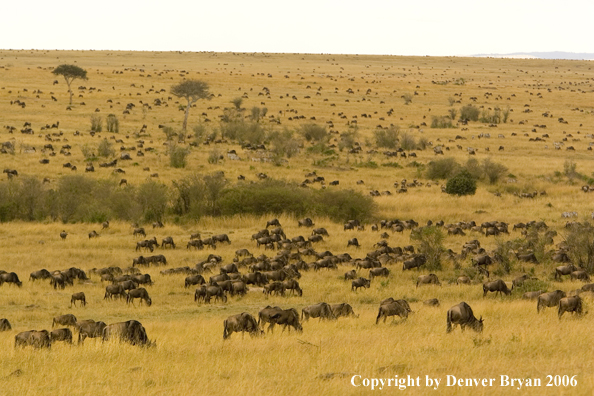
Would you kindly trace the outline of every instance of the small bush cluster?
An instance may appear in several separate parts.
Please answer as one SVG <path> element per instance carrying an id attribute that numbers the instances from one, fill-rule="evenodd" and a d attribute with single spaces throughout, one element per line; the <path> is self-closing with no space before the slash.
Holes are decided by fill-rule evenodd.
<path id="1" fill-rule="evenodd" d="M 446 193 L 453 195 L 463 196 L 464 195 L 474 195 L 476 191 L 477 186 L 476 181 L 472 176 L 467 170 L 463 170 L 457 174 L 449 179 L 446 184 Z"/>
<path id="2" fill-rule="evenodd" d="M 377 148 L 384 148 L 393 149 L 397 148 L 399 140 L 399 127 L 394 126 L 387 129 L 378 129 L 374 131 L 374 136 Z"/>

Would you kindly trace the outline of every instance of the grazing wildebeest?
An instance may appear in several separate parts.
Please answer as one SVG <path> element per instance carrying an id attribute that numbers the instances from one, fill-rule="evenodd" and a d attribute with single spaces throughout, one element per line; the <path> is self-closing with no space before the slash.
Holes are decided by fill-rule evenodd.
<path id="1" fill-rule="evenodd" d="M 470 306 L 465 302 L 461 302 L 461 303 L 450 308 L 447 313 L 447 327 L 446 332 L 448 333 L 452 331 L 455 326 L 459 324 L 463 332 L 466 326 L 468 326 L 477 332 L 483 332 L 483 321 L 482 316 L 477 321 Z"/>
<path id="2" fill-rule="evenodd" d="M 317 304 L 311 305 L 302 309 L 301 319 L 305 321 L 309 320 L 309 318 L 319 318 L 320 322 L 323 319 L 336 319 L 336 316 L 334 314 L 330 305 L 324 302 L 322 302 Z"/>
<path id="3" fill-rule="evenodd" d="M 279 295 L 284 296 L 285 290 L 285 288 L 282 282 L 283 281 L 275 281 L 275 282 L 268 284 L 263 287 L 263 293 L 267 295 L 271 295 L 273 293 L 277 295 Z"/>
<path id="4" fill-rule="evenodd" d="M 157 222 L 153 222 L 152 225 L 153 229 L 156 228 L 163 228 L 164 226 L 164 224 L 160 221 L 155 221 Z"/>
<path id="5" fill-rule="evenodd" d="M 471 283 L 471 279 L 467 276 L 461 276 L 457 278 L 456 283 L 457 284 L 469 284 Z"/>
<path id="6" fill-rule="evenodd" d="M 65 240 L 68 234 L 64 229 L 60 234 L 61 239 L 64 240 Z"/>
<path id="7" fill-rule="evenodd" d="M 562 298 L 566 297 L 566 293 L 560 290 L 557 290 L 552 292 L 544 293 L 538 296 L 537 303 L 537 312 L 546 307 L 553 307 L 558 306 L 559 302 Z"/>
<path id="8" fill-rule="evenodd" d="M 109 228 L 109 221 L 106 221 L 102 223 L 102 229 L 106 229 Z"/>
<path id="9" fill-rule="evenodd" d="M 236 280 L 238 281 L 232 281 L 231 283 L 232 287 L 230 293 L 232 296 L 237 295 L 243 295 L 247 294 L 248 289 L 246 283 L 240 280 Z"/>
<path id="10" fill-rule="evenodd" d="M 146 250 L 150 250 L 150 253 L 154 251 L 153 245 L 159 246 L 158 245 L 156 241 L 156 237 L 153 239 L 149 240 L 145 240 L 138 242 L 137 242 L 135 251 L 139 251 L 143 248 Z"/>
<path id="11" fill-rule="evenodd" d="M 221 274 L 213 276 L 209 278 L 209 284 L 213 285 L 214 284 L 218 282 L 226 281 L 231 279 L 227 273 L 221 273 Z"/>
<path id="12" fill-rule="evenodd" d="M 594 283 L 589 283 L 591 284 L 587 284 L 583 286 L 582 286 L 581 290 L 585 292 L 594 292 Z"/>
<path id="13" fill-rule="evenodd" d="M 17 285 L 18 287 L 22 287 L 22 283 L 19 279 L 16 273 L 12 272 L 8 273 L 4 273 L 0 274 L 0 286 L 1 286 L 5 283 L 11 283 Z"/>
<path id="14" fill-rule="evenodd" d="M 266 306 L 266 307 L 259 311 L 258 317 L 258 326 L 260 326 L 264 327 L 266 323 L 271 323 L 271 322 L 270 318 L 277 313 L 279 313 L 283 311 L 280 307 L 276 306 L 277 307 Z M 269 331 L 270 329 L 270 325 L 268 329 Z"/>
<path id="15" fill-rule="evenodd" d="M 9 319 L 3 318 L 1 319 L 0 320 L 0 331 L 7 331 L 12 329 L 12 327 L 8 320 Z"/>
<path id="16" fill-rule="evenodd" d="M 133 320 L 129 320 L 129 321 L 112 324 L 104 327 L 101 335 L 103 341 L 107 341 L 111 339 L 118 339 L 116 340 L 127 342 L 133 345 L 148 346 L 156 345 L 149 340 L 145 329 L 140 322 Z"/>
<path id="17" fill-rule="evenodd" d="M 492 292 L 499 293 L 501 296 L 501 293 L 505 293 L 505 295 L 510 295 L 511 293 L 506 284 L 503 280 L 499 279 L 494 281 L 484 283 L 483 286 L 483 297 L 485 297 L 486 296 L 488 292 Z"/>
<path id="18" fill-rule="evenodd" d="M 419 268 L 426 263 L 426 257 L 423 255 L 416 255 L 413 257 L 403 262 L 403 271 L 415 268 L 421 269 Z"/>
<path id="19" fill-rule="evenodd" d="M 257 336 L 263 334 L 262 330 L 259 328 L 258 324 L 253 316 L 246 312 L 237 315 L 229 316 L 224 322 L 224 331 L 223 338 L 228 339 L 233 332 L 242 332 L 242 339 L 246 330 L 250 335 L 252 337 Z"/>
<path id="20" fill-rule="evenodd" d="M 231 263 L 223 266 L 221 266 L 220 271 L 222 273 L 228 273 L 226 274 L 235 273 L 239 273 L 239 271 L 237 266 L 235 263 Z"/>
<path id="21" fill-rule="evenodd" d="M 30 330 L 32 331 L 27 331 L 21 332 L 16 335 L 15 336 L 15 348 L 19 346 L 20 346 L 24 347 L 28 345 L 29 338 L 31 334 L 32 334 L 34 330 Z"/>
<path id="22" fill-rule="evenodd" d="M 407 319 L 409 310 L 402 304 L 398 301 L 390 301 L 380 305 L 377 318 L 376 319 L 376 324 L 378 324 L 380 319 L 383 317 L 385 323 L 388 316 L 395 316 L 397 315 L 402 318 Z"/>
<path id="23" fill-rule="evenodd" d="M 224 291 L 221 287 L 214 285 L 202 285 L 201 288 L 196 289 L 195 296 L 195 302 L 202 298 L 205 303 L 210 303 L 210 299 L 213 295 L 215 297 L 215 301 L 220 300 L 223 302 L 227 303 L 227 297 Z"/>
<path id="24" fill-rule="evenodd" d="M 79 331 L 78 344 L 83 343 L 86 338 L 98 338 L 103 336 L 103 331 L 107 325 L 103 321 L 96 322 L 92 320 L 86 320 L 76 324 Z"/>
<path id="25" fill-rule="evenodd" d="M 15 337 L 15 347 L 19 346 L 31 346 L 35 348 L 42 348 L 44 347 L 51 348 L 51 344 L 50 333 L 46 330 L 38 331 L 34 330 L 18 333 Z"/>
<path id="26" fill-rule="evenodd" d="M 353 238 L 347 241 L 347 247 L 351 246 L 355 246 L 357 249 L 358 247 L 359 249 L 360 245 L 357 238 Z"/>
<path id="27" fill-rule="evenodd" d="M 127 295 L 125 290 L 122 285 L 118 284 L 113 284 L 106 286 L 106 292 L 104 296 L 104 299 L 113 299 L 113 297 L 117 296 L 121 299 L 125 298 L 126 299 L 127 299 Z"/>
<path id="28" fill-rule="evenodd" d="M 193 247 L 198 250 L 198 249 L 202 250 L 204 247 L 202 240 L 198 239 L 193 239 L 195 240 L 190 240 L 187 244 L 187 249 L 190 249 L 190 247 Z"/>
<path id="29" fill-rule="evenodd" d="M 582 299 L 578 296 L 570 296 L 572 297 L 567 297 L 560 299 L 559 304 L 558 315 L 560 320 L 564 312 L 569 312 L 574 313 L 580 315 L 583 313 L 582 306 Z"/>
<path id="30" fill-rule="evenodd" d="M 201 239 L 201 237 L 200 233 L 194 233 L 190 235 L 190 240 Z"/>
<path id="31" fill-rule="evenodd" d="M 252 284 L 257 286 L 261 286 L 266 285 L 267 281 L 261 272 L 255 271 L 257 272 L 250 273 L 243 275 L 242 280 L 247 284 Z"/>
<path id="32" fill-rule="evenodd" d="M 89 231 L 88 237 L 89 239 L 99 237 L 99 234 L 94 230 L 90 232 Z"/>
<path id="33" fill-rule="evenodd" d="M 152 304 L 152 300 L 149 296 L 148 293 L 145 288 L 136 288 L 138 289 L 133 289 L 128 292 L 127 297 L 127 303 L 129 304 L 131 301 L 134 306 L 134 299 L 138 298 L 139 300 L 140 298 L 140 305 L 142 305 L 143 300 L 149 308 Z"/>
<path id="34" fill-rule="evenodd" d="M 52 328 L 53 328 L 57 325 L 76 327 L 77 325 L 77 319 L 74 315 L 70 314 L 66 314 L 64 315 L 58 316 L 53 318 Z"/>
<path id="35" fill-rule="evenodd" d="M 436 274 L 429 274 L 427 275 L 423 275 L 419 276 L 417 282 L 416 287 L 418 288 L 419 285 L 433 284 L 441 286 L 441 284 Z"/>
<path id="36" fill-rule="evenodd" d="M 312 227 L 315 225 L 312 220 L 311 218 L 303 218 L 305 219 L 298 220 L 298 227 Z"/>
<path id="37" fill-rule="evenodd" d="M 301 297 L 303 294 L 303 292 L 297 280 L 293 279 L 291 279 L 283 281 L 283 286 L 286 290 L 290 290 L 292 295 L 296 294 Z"/>
<path id="38" fill-rule="evenodd" d="M 580 280 L 585 282 L 589 282 L 591 280 L 589 275 L 588 275 L 586 271 L 582 270 L 576 270 L 578 271 L 573 271 L 570 275 L 571 280 Z"/>
<path id="39" fill-rule="evenodd" d="M 370 280 L 373 280 L 374 277 L 388 277 L 390 273 L 389 269 L 385 267 L 382 267 L 378 268 L 371 268 L 369 274 Z"/>
<path id="40" fill-rule="evenodd" d="M 525 299 L 530 299 L 532 300 L 538 298 L 542 293 L 543 295 L 544 291 L 540 290 L 537 291 L 527 292 L 523 294 L 522 298 Z"/>
<path id="41" fill-rule="evenodd" d="M 150 274 L 138 274 L 133 276 L 132 277 L 131 281 L 132 280 L 139 284 L 147 285 L 151 285 L 154 283 L 151 278 Z"/>
<path id="42" fill-rule="evenodd" d="M 137 288 L 138 286 L 138 285 L 135 281 L 131 280 L 126 280 L 118 283 L 125 289 L 123 290 L 132 290 Z"/>
<path id="43" fill-rule="evenodd" d="M 525 262 L 530 262 L 536 264 L 538 264 L 538 261 L 535 256 L 534 253 L 530 253 L 524 254 L 516 253 L 516 256 L 518 260 Z"/>
<path id="44" fill-rule="evenodd" d="M 565 275 L 569 275 L 573 272 L 578 270 L 576 266 L 572 264 L 570 265 L 560 266 L 556 267 L 555 272 L 555 279 L 561 279 L 561 276 Z"/>
<path id="45" fill-rule="evenodd" d="M 423 303 L 423 304 L 428 306 L 439 307 L 440 305 L 440 303 L 438 299 L 436 298 L 432 298 L 434 299 L 425 300 Z"/>
<path id="46" fill-rule="evenodd" d="M 322 235 L 330 237 L 326 229 L 324 228 L 317 228 L 312 230 L 312 235 Z"/>
<path id="47" fill-rule="evenodd" d="M 356 279 L 357 275 L 356 270 L 354 269 L 350 271 L 345 273 L 344 275 L 344 279 L 347 280 L 352 280 Z"/>
<path id="48" fill-rule="evenodd" d="M 250 250 L 243 248 L 245 249 L 240 249 L 235 252 L 236 257 L 253 257 L 253 254 L 248 251 Z"/>
<path id="49" fill-rule="evenodd" d="M 274 328 L 275 324 L 283 325 L 283 332 L 289 326 L 289 333 L 292 326 L 297 332 L 302 332 L 303 329 L 299 321 L 299 315 L 296 309 L 291 308 L 286 310 L 282 310 L 270 316 L 270 324 L 269 329 L 272 333 Z"/>
<path id="50" fill-rule="evenodd" d="M 146 237 L 145 229 L 141 227 L 142 228 L 135 228 L 133 232 L 133 236 L 141 235 L 145 237 Z"/>
<path id="51" fill-rule="evenodd" d="M 71 301 L 71 308 L 72 306 L 72 305 L 76 306 L 76 301 L 80 301 L 82 306 L 86 306 L 86 298 L 84 292 L 78 292 L 80 293 L 76 293 L 72 294 Z"/>
<path id="52" fill-rule="evenodd" d="M 36 271 L 35 271 L 30 274 L 30 281 L 33 281 L 41 279 L 47 279 L 51 278 L 51 274 L 48 270 L 44 269 Z"/>
<path id="53" fill-rule="evenodd" d="M 212 238 L 215 242 L 226 242 L 229 244 L 231 243 L 229 238 L 227 234 L 220 234 L 218 235 L 213 235 Z"/>
<path id="54" fill-rule="evenodd" d="M 268 221 L 267 220 L 266 228 L 268 228 L 270 226 L 282 227 L 278 219 L 275 218 L 275 219 Z"/>
<path id="55" fill-rule="evenodd" d="M 362 287 L 365 288 L 369 288 L 370 286 L 370 280 L 361 277 L 357 279 L 352 281 L 352 286 L 351 290 L 353 291 L 357 291 L 358 289 Z"/>
<path id="56" fill-rule="evenodd" d="M 483 254 L 472 258 L 472 261 L 473 265 L 478 266 L 484 265 L 484 266 L 493 264 L 493 261 L 489 255 Z"/>
<path id="57" fill-rule="evenodd" d="M 167 244 L 168 245 L 174 249 L 176 247 L 172 237 L 170 236 L 167 237 L 162 240 L 161 248 L 165 248 Z"/>
<path id="58" fill-rule="evenodd" d="M 338 318 L 342 316 L 346 317 L 351 316 L 357 318 L 360 316 L 355 314 L 351 305 L 347 303 L 341 303 L 339 304 L 333 304 L 330 306 L 335 317 Z"/>
<path id="59" fill-rule="evenodd" d="M 185 288 L 187 288 L 190 286 L 197 285 L 201 285 L 206 283 L 204 277 L 201 275 L 197 274 L 195 275 L 191 275 L 185 278 Z"/>
<path id="60" fill-rule="evenodd" d="M 50 334 L 50 338 L 52 343 L 56 341 L 63 341 L 72 344 L 73 337 L 72 332 L 70 329 L 66 328 L 61 328 L 63 329 L 58 329 L 52 330 Z"/>

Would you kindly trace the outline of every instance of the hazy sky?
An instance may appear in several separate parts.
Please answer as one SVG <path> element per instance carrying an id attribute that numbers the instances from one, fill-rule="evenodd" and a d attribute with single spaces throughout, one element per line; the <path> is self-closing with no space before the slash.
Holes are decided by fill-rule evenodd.
<path id="1" fill-rule="evenodd" d="M 458 0 L 399 0 L 329 1 L 325 0 L 275 1 L 209 1 L 99 0 L 90 2 L 77 0 L 31 1 L 2 0 L 2 22 L 0 26 L 0 49 L 70 49 L 153 50 L 338 53 L 413 55 L 469 55 L 481 53 L 500 53 L 548 51 L 594 52 L 594 1 L 526 0 L 474 1 Z"/>

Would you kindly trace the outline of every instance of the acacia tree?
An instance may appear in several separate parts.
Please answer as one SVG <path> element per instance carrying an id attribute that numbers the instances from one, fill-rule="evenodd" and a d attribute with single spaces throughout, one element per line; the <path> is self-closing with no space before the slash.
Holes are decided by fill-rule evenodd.
<path id="1" fill-rule="evenodd" d="M 73 91 L 72 93 L 71 85 L 72 81 L 78 78 L 85 80 L 87 79 L 87 71 L 75 65 L 62 64 L 55 68 L 52 72 L 55 75 L 60 75 L 64 77 L 68 86 L 70 97 L 70 105 L 72 105 Z"/>
<path id="2" fill-rule="evenodd" d="M 204 99 L 209 97 L 209 86 L 205 81 L 189 79 L 191 80 L 186 80 L 178 84 L 171 87 L 171 93 L 176 96 L 187 100 L 187 105 L 185 111 L 185 115 L 182 130 L 186 131 L 189 112 L 192 105 L 199 99 Z"/>

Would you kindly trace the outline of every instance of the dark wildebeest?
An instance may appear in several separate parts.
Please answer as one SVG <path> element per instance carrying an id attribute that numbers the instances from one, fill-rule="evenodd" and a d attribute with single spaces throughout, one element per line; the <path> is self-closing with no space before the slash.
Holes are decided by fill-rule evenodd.
<path id="1" fill-rule="evenodd" d="M 535 256 L 534 253 L 530 253 L 524 254 L 516 253 L 516 256 L 518 260 L 525 262 L 530 262 L 536 264 L 538 264 L 538 261 Z"/>
<path id="2" fill-rule="evenodd" d="M 540 290 L 537 291 L 527 292 L 523 294 L 522 298 L 524 299 L 528 299 L 532 300 L 538 298 L 542 293 L 543 295 L 544 291 Z"/>
<path id="3" fill-rule="evenodd" d="M 267 220 L 266 228 L 268 228 L 270 226 L 282 227 L 278 219 L 275 218 L 275 219 L 268 221 Z"/>
<path id="4" fill-rule="evenodd" d="M 418 288 L 419 285 L 422 285 L 433 284 L 441 286 L 441 284 L 436 274 L 429 274 L 427 275 L 423 275 L 419 276 L 417 282 L 416 287 Z"/>
<path id="5" fill-rule="evenodd" d="M 86 306 L 86 298 L 84 292 L 78 292 L 80 293 L 76 293 L 72 294 L 71 301 L 71 308 L 72 306 L 72 305 L 76 306 L 76 301 L 80 301 L 81 303 L 81 305 Z"/>
<path id="6" fill-rule="evenodd" d="M 357 238 L 353 238 L 347 241 L 347 247 L 352 246 L 356 246 L 354 247 L 359 248 L 360 246 Z"/>
<path id="7" fill-rule="evenodd" d="M 438 299 L 437 298 L 433 298 L 433 299 L 426 300 L 422 303 L 425 305 L 435 307 L 439 307 L 440 305 L 440 303 Z"/>
<path id="8" fill-rule="evenodd" d="M 392 301 L 380 305 L 377 318 L 376 319 L 376 323 L 377 325 L 383 316 L 385 323 L 388 316 L 395 316 L 397 315 L 402 318 L 406 319 L 408 316 L 408 309 L 398 301 Z"/>
<path id="9" fill-rule="evenodd" d="M 150 252 L 153 252 L 154 250 L 153 245 L 156 244 L 156 240 L 154 243 L 153 240 L 142 240 L 144 241 L 137 242 L 135 251 L 138 251 L 142 249 L 143 248 L 146 250 L 150 250 Z"/>
<path id="10" fill-rule="evenodd" d="M 129 304 L 131 301 L 134 306 L 134 299 L 138 298 L 139 300 L 140 298 L 140 305 L 142 305 L 143 300 L 149 308 L 152 304 L 152 301 L 148 294 L 148 293 L 145 288 L 138 288 L 136 289 L 130 290 L 127 295 L 127 303 Z"/>
<path id="11" fill-rule="evenodd" d="M 243 295 L 247 294 L 248 289 L 246 283 L 240 280 L 236 281 L 232 281 L 232 285 L 231 294 L 232 296 L 237 295 Z"/>
<path id="12" fill-rule="evenodd" d="M 256 271 L 256 272 L 246 274 L 242 276 L 243 281 L 247 284 L 252 284 L 258 286 L 262 286 L 266 284 L 268 282 L 261 272 Z"/>
<path id="13" fill-rule="evenodd" d="M 21 332 L 16 335 L 15 336 L 15 348 L 19 346 L 20 346 L 24 347 L 28 345 L 29 338 L 31 334 L 32 334 L 34 330 L 30 330 L 32 331 L 27 331 Z"/>
<path id="14" fill-rule="evenodd" d="M 283 332 L 289 326 L 289 334 L 292 326 L 296 331 L 301 332 L 304 330 L 299 322 L 299 315 L 296 309 L 292 308 L 289 309 L 280 311 L 274 314 L 270 317 L 270 324 L 269 329 L 272 333 L 274 328 L 275 324 L 283 325 Z"/>
<path id="15" fill-rule="evenodd" d="M 145 229 L 141 227 L 142 228 L 135 228 L 133 232 L 133 236 L 141 235 L 145 237 L 146 237 Z"/>
<path id="16" fill-rule="evenodd" d="M 362 287 L 365 288 L 369 288 L 370 286 L 370 280 L 361 277 L 357 279 L 352 281 L 352 286 L 351 290 L 353 291 L 357 291 L 358 289 Z"/>
<path id="17" fill-rule="evenodd" d="M 222 273 L 227 273 L 225 274 L 234 273 L 239 273 L 239 271 L 237 266 L 235 263 L 231 263 L 223 266 L 221 266 L 220 271 Z"/>
<path id="18" fill-rule="evenodd" d="M 311 218 L 303 218 L 305 219 L 298 220 L 298 227 L 312 227 L 315 225 L 312 220 Z"/>
<path id="19" fill-rule="evenodd" d="M 418 268 L 418 269 L 423 265 L 424 265 L 426 261 L 426 257 L 423 255 L 416 255 L 413 257 L 403 262 L 403 271 L 405 270 L 409 270 L 414 268 Z"/>
<path id="20" fill-rule="evenodd" d="M 99 234 L 94 230 L 90 232 L 89 231 L 88 237 L 89 239 L 94 238 L 100 237 L 99 236 Z"/>
<path id="21" fill-rule="evenodd" d="M 476 266 L 482 266 L 491 265 L 493 262 L 492 258 L 488 255 L 484 254 L 480 255 L 478 255 L 471 260 L 473 265 Z"/>
<path id="22" fill-rule="evenodd" d="M 102 229 L 106 229 L 109 228 L 109 221 L 106 221 L 102 223 Z"/>
<path id="23" fill-rule="evenodd" d="M 187 249 L 190 249 L 190 247 L 194 247 L 196 249 L 200 249 L 201 251 L 204 247 L 202 240 L 198 239 L 193 239 L 195 240 L 190 240 L 187 244 Z"/>
<path id="24" fill-rule="evenodd" d="M 272 294 L 273 293 L 277 295 L 279 295 L 284 296 L 285 290 L 285 288 L 282 282 L 283 281 L 275 281 L 275 282 L 268 284 L 263 287 L 263 293 L 267 295 L 267 296 Z"/>
<path id="25" fill-rule="evenodd" d="M 30 274 L 30 281 L 33 281 L 41 279 L 47 279 L 51 278 L 51 274 L 48 270 L 44 269 L 40 269 L 42 270 L 35 271 Z"/>
<path id="26" fill-rule="evenodd" d="M 354 269 L 350 271 L 345 273 L 344 275 L 344 279 L 347 280 L 352 280 L 356 279 L 357 275 L 356 270 Z"/>
<path id="27" fill-rule="evenodd" d="M 585 292 L 594 292 L 594 283 L 589 283 L 591 284 L 587 284 L 583 286 L 582 286 L 581 290 Z"/>
<path id="28" fill-rule="evenodd" d="M 155 221 L 157 222 L 153 222 L 152 225 L 153 229 L 156 228 L 163 228 L 164 226 L 164 224 L 160 221 Z"/>
<path id="29" fill-rule="evenodd" d="M 58 329 L 52 330 L 50 334 L 50 338 L 52 343 L 56 341 L 63 341 L 72 344 L 73 337 L 72 332 L 70 329 L 66 328 L 61 328 L 63 329 Z"/>
<path id="30" fill-rule="evenodd" d="M 259 311 L 258 326 L 260 326 L 264 327 L 266 323 L 271 323 L 271 322 L 270 318 L 277 313 L 279 313 L 283 311 L 279 306 L 274 307 L 268 306 L 263 309 Z M 270 329 L 270 325 L 268 329 L 269 331 Z"/>
<path id="31" fill-rule="evenodd" d="M 562 275 L 569 275 L 573 272 L 578 270 L 576 266 L 572 264 L 570 265 L 560 266 L 556 267 L 555 272 L 555 278 L 556 280 L 560 280 Z"/>
<path id="32" fill-rule="evenodd" d="M 243 248 L 245 249 L 237 249 L 235 253 L 236 257 L 253 257 L 253 254 L 248 251 L 250 250 Z"/>
<path id="33" fill-rule="evenodd" d="M 61 239 L 64 240 L 65 240 L 68 234 L 64 229 L 60 234 Z"/>
<path id="34" fill-rule="evenodd" d="M 465 302 L 461 302 L 461 303 L 450 308 L 447 313 L 447 333 L 451 332 L 455 326 L 459 324 L 463 332 L 466 326 L 468 326 L 477 332 L 483 332 L 483 321 L 482 316 L 477 320 L 473 313 L 471 307 Z"/>
<path id="35" fill-rule="evenodd" d="M 311 305 L 302 309 L 301 319 L 305 321 L 309 320 L 309 318 L 319 318 L 320 322 L 323 319 L 336 319 L 336 316 L 334 314 L 330 305 L 324 302 L 322 302 L 317 304 Z"/>
<path id="36" fill-rule="evenodd" d="M 501 293 L 505 293 L 505 295 L 510 295 L 511 293 L 506 284 L 503 280 L 499 279 L 494 281 L 484 283 L 483 286 L 483 297 L 485 297 L 486 296 L 488 292 L 492 292 L 499 293 L 501 296 Z"/>
<path id="37" fill-rule="evenodd" d="M 226 281 L 231 279 L 227 273 L 220 273 L 219 275 L 215 275 L 210 277 L 209 280 L 209 284 L 213 285 L 214 284 L 218 282 Z"/>
<path id="38" fill-rule="evenodd" d="M 172 237 L 170 236 L 167 237 L 162 240 L 161 248 L 165 248 L 167 244 L 168 245 L 174 249 L 176 247 Z"/>
<path id="39" fill-rule="evenodd" d="M 330 306 L 335 317 L 338 318 L 342 316 L 345 317 L 352 316 L 358 319 L 359 315 L 355 315 L 355 314 L 351 305 L 347 303 L 341 303 L 339 304 L 333 304 Z"/>
<path id="40" fill-rule="evenodd" d="M 76 324 L 79 331 L 78 344 L 83 343 L 86 338 L 95 338 L 102 337 L 106 325 L 103 321 L 96 322 L 92 320 L 86 320 Z"/>
<path id="41" fill-rule="evenodd" d="M 259 328 L 258 324 L 253 316 L 246 312 L 237 315 L 229 316 L 224 322 L 224 331 L 223 338 L 228 339 L 233 332 L 242 332 L 242 339 L 246 330 L 250 335 L 252 337 L 257 336 L 263 333 Z"/>
<path id="42" fill-rule="evenodd" d="M 31 331 L 21 332 L 15 336 L 15 347 L 20 346 L 31 346 L 35 348 L 41 348 L 45 347 L 50 348 L 51 346 L 51 341 L 49 332 L 46 330 L 37 331 L 32 329 Z"/>
<path id="43" fill-rule="evenodd" d="M 411 309 L 409 304 L 406 300 L 402 299 L 396 300 L 392 297 L 390 297 L 385 299 L 380 302 L 380 306 L 383 305 L 390 303 L 395 301 L 399 303 L 404 307 L 406 308 L 407 312 L 412 313 L 412 309 Z"/>
<path id="44" fill-rule="evenodd" d="M 585 282 L 589 282 L 591 280 L 589 275 L 588 275 L 586 271 L 582 270 L 576 270 L 578 271 L 573 271 L 570 275 L 571 280 L 580 280 Z"/>
<path id="45" fill-rule="evenodd" d="M 559 302 L 562 298 L 566 297 L 566 293 L 560 290 L 555 291 L 541 294 L 537 300 L 537 312 L 546 307 L 553 307 L 558 306 Z"/>
<path id="46" fill-rule="evenodd" d="M 312 235 L 321 235 L 329 237 L 328 231 L 324 228 L 317 228 L 312 230 Z"/>
<path id="47" fill-rule="evenodd" d="M 132 277 L 131 281 L 132 280 L 139 284 L 147 285 L 151 285 L 154 283 L 151 278 L 150 274 L 138 274 L 133 276 Z"/>
<path id="48" fill-rule="evenodd" d="M 7 331 L 12 329 L 11 325 L 8 320 L 9 319 L 3 318 L 1 319 L 0 320 L 0 332 L 3 331 Z"/>
<path id="49" fill-rule="evenodd" d="M 374 277 L 388 277 L 390 272 L 388 268 L 382 267 L 378 268 L 371 268 L 369 274 L 370 280 L 373 280 Z"/>
<path id="50" fill-rule="evenodd" d="M 204 277 L 201 275 L 197 274 L 195 275 L 191 275 L 185 278 L 185 288 L 187 288 L 190 286 L 197 285 L 201 285 L 206 283 Z"/>
<path id="51" fill-rule="evenodd" d="M 77 327 L 77 319 L 74 315 L 70 314 L 66 314 L 64 315 L 58 316 L 53 318 L 52 328 L 53 328 L 57 325 L 76 327 Z"/>
<path id="52" fill-rule="evenodd" d="M 190 240 L 201 239 L 201 237 L 200 233 L 194 233 L 190 235 Z"/>
<path id="53" fill-rule="evenodd" d="M 583 311 L 582 310 L 582 299 L 578 296 L 573 296 L 571 297 L 567 297 L 560 299 L 558 312 L 559 320 L 562 316 L 565 312 L 577 313 L 575 314 L 581 315 Z"/>
<path id="54" fill-rule="evenodd" d="M 140 322 L 133 320 L 129 320 L 129 321 L 112 324 L 104 327 L 101 335 L 103 341 L 114 339 L 121 341 L 127 342 L 133 345 L 146 346 L 151 346 L 155 344 L 149 340 L 145 329 Z"/>
<path id="55" fill-rule="evenodd" d="M 227 234 L 220 234 L 218 235 L 213 235 L 212 238 L 215 242 L 226 242 L 229 244 L 231 243 L 229 238 Z"/>
<path id="56" fill-rule="evenodd" d="M 106 292 L 104 296 L 104 299 L 113 299 L 114 296 L 119 296 L 120 299 L 125 298 L 127 299 L 127 295 L 125 290 L 122 285 L 118 284 L 112 284 L 107 286 L 106 287 Z"/>
<path id="57" fill-rule="evenodd" d="M 201 298 L 203 298 L 205 303 L 210 303 L 210 299 L 213 295 L 215 297 L 215 301 L 220 300 L 226 303 L 227 301 L 227 297 L 224 291 L 221 287 L 213 285 L 202 285 L 201 288 L 196 289 L 195 296 L 195 301 L 197 301 Z"/>
<path id="58" fill-rule="evenodd" d="M 19 279 L 16 273 L 12 272 L 8 273 L 4 273 L 0 274 L 0 286 L 2 286 L 4 282 L 5 283 L 11 283 L 17 285 L 18 287 L 22 287 L 22 283 Z"/>
<path id="59" fill-rule="evenodd" d="M 296 294 L 301 297 L 303 294 L 303 292 L 297 280 L 293 279 L 289 279 L 282 282 L 285 289 L 286 290 L 290 290 L 292 295 Z"/>

